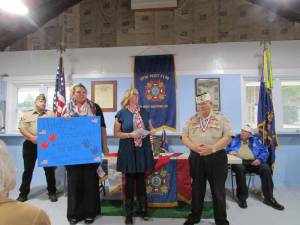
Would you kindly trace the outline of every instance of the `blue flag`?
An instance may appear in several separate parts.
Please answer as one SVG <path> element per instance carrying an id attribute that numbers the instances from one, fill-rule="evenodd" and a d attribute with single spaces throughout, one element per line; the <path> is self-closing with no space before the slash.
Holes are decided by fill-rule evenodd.
<path id="1" fill-rule="evenodd" d="M 266 87 L 265 83 L 262 76 L 262 78 L 260 84 L 260 88 L 258 106 L 258 128 L 261 140 L 262 140 L 263 144 L 267 147 L 269 151 L 269 155 L 268 164 L 271 165 L 275 162 L 275 150 L 278 145 L 278 141 L 277 134 L 275 128 L 275 116 L 273 107 L 272 96 L 272 90 Z"/>
<path id="2" fill-rule="evenodd" d="M 273 107 L 272 96 L 272 88 L 273 84 L 272 67 L 271 52 L 270 48 L 265 47 L 263 51 L 262 72 L 260 84 L 260 88 L 258 106 L 258 120 L 257 120 L 260 137 L 264 145 L 268 148 L 269 152 L 268 164 L 271 166 L 275 163 L 275 150 L 278 145 L 278 140 L 275 128 L 275 116 Z"/>
<path id="3" fill-rule="evenodd" d="M 159 129 L 165 128 L 174 131 L 176 130 L 176 103 L 175 80 L 174 59 L 173 55 L 156 55 L 152 56 L 135 56 L 134 77 L 135 86 L 138 90 L 140 95 L 140 105 L 144 108 L 149 112 L 151 121 L 154 128 Z"/>
<path id="4" fill-rule="evenodd" d="M 147 177 L 146 182 L 147 197 L 148 201 L 148 206 L 153 207 L 173 207 L 177 206 L 177 183 L 176 164 L 177 166 L 176 160 L 170 160 L 168 164 L 159 170 L 155 170 L 152 174 Z"/>

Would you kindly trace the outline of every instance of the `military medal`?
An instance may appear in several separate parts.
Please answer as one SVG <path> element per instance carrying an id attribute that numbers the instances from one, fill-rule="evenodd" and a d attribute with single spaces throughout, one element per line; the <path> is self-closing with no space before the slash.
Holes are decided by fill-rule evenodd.
<path id="1" fill-rule="evenodd" d="M 209 123 L 211 118 L 211 116 L 207 117 L 209 118 L 202 120 L 200 117 L 200 125 L 203 132 L 207 132 L 206 131 L 208 128 Z M 205 136 L 203 133 L 202 136 Z"/>

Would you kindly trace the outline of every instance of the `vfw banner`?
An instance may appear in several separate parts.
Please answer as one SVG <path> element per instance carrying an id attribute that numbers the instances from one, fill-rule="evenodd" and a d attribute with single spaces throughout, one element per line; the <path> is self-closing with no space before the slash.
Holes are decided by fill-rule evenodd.
<path id="1" fill-rule="evenodd" d="M 152 124 L 157 130 L 165 128 L 174 131 L 176 130 L 176 97 L 175 78 L 174 55 L 155 55 L 151 56 L 135 56 L 134 76 L 134 80 L 135 86 L 138 90 L 140 95 L 140 105 L 144 108 L 149 112 Z"/>

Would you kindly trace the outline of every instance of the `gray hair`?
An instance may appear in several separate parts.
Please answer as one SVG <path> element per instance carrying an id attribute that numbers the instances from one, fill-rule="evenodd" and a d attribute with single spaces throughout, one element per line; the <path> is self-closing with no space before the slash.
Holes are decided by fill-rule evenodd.
<path id="1" fill-rule="evenodd" d="M 15 164 L 14 164 L 12 159 L 8 153 L 6 149 L 6 147 L 5 143 L 1 140 L 0 141 L 0 193 L 2 194 L 6 194 L 15 187 L 16 181 L 16 169 Z"/>

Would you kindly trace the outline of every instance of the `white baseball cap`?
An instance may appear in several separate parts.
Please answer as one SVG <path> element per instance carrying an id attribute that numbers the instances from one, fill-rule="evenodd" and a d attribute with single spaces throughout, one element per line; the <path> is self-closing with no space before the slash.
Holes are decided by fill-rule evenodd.
<path id="1" fill-rule="evenodd" d="M 254 133 L 254 131 L 249 124 L 245 124 L 242 128 L 241 130 L 244 131 L 248 132 L 252 134 Z"/>
<path id="2" fill-rule="evenodd" d="M 196 97 L 196 103 L 199 104 L 200 104 L 207 101 L 211 101 L 211 96 L 206 92 L 204 92 L 202 93 L 197 96 Z"/>

